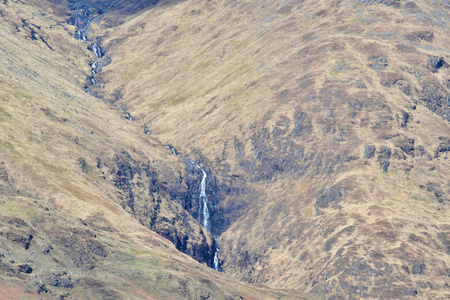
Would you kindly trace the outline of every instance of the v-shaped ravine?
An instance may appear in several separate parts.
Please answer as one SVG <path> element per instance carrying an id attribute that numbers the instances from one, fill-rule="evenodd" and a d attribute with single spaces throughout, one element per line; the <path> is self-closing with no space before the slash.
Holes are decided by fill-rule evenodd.
<path id="1" fill-rule="evenodd" d="M 86 78 L 85 91 L 90 95 L 99 98 L 98 94 L 93 89 L 99 82 L 98 76 L 102 70 L 102 68 L 111 63 L 111 58 L 105 54 L 107 54 L 105 49 L 101 45 L 102 37 L 97 37 L 91 38 L 89 28 L 92 23 L 102 18 L 102 12 L 90 5 L 87 0 L 76 2 L 70 5 L 71 10 L 75 11 L 74 15 L 68 20 L 68 23 L 75 26 L 76 30 L 74 34 L 74 37 L 86 44 L 88 48 L 94 55 L 94 57 L 90 64 L 91 70 L 91 74 Z M 111 103 L 113 107 L 122 111 L 125 113 L 125 118 L 130 121 L 134 121 L 135 120 L 125 108 Z M 152 132 L 145 130 L 146 135 Z"/>
<path id="2" fill-rule="evenodd" d="M 70 5 L 71 10 L 75 12 L 68 22 L 76 27 L 74 37 L 87 45 L 88 49 L 95 55 L 90 64 L 91 72 L 86 81 L 85 89 L 88 94 L 98 98 L 97 94 L 93 88 L 101 82 L 98 77 L 103 67 L 109 64 L 111 60 L 107 55 L 106 50 L 102 48 L 101 43 L 102 37 L 91 38 L 89 28 L 92 23 L 100 19 L 102 15 L 98 10 L 90 5 L 88 1 L 79 1 Z M 207 194 L 207 182 L 208 174 L 201 164 L 187 158 L 183 158 L 186 165 L 190 164 L 191 173 L 196 173 L 195 178 L 199 177 L 192 167 L 201 172 L 201 179 L 197 189 L 193 190 L 190 189 L 186 192 L 193 195 L 186 195 L 185 198 L 192 199 L 192 204 L 199 206 L 196 210 L 191 210 L 187 209 L 191 214 L 203 227 L 207 231 L 211 233 L 211 209 L 213 205 L 209 200 Z M 217 238 L 214 238 L 213 243 L 210 247 L 208 253 L 209 259 L 206 259 L 207 264 L 217 271 L 221 271 L 219 260 L 219 250 Z M 114 104 L 110 104 L 125 113 L 125 118 L 130 121 L 136 121 L 125 109 Z M 172 146 L 166 146 L 175 156 L 181 157 Z M 149 136 L 152 132 L 144 124 L 144 133 Z M 180 252 L 186 246 L 180 246 Z M 178 244 L 173 241 L 178 249 Z"/>
<path id="3" fill-rule="evenodd" d="M 186 164 L 190 163 L 198 169 L 201 173 L 201 180 L 198 186 L 198 203 L 195 199 L 195 194 L 193 203 L 197 202 L 198 208 L 197 219 L 200 223 L 207 231 L 211 233 L 211 219 L 210 210 L 209 206 L 213 205 L 208 201 L 207 191 L 206 193 L 207 185 L 207 180 L 206 180 L 208 176 L 206 171 L 202 167 L 199 163 L 187 158 L 183 158 Z M 217 237 L 214 237 L 214 243 L 213 247 L 214 255 L 213 262 L 211 266 L 214 270 L 221 271 L 219 259 L 219 249 Z M 182 158 L 180 154 L 171 146 L 167 145 L 166 147 L 176 156 Z"/>

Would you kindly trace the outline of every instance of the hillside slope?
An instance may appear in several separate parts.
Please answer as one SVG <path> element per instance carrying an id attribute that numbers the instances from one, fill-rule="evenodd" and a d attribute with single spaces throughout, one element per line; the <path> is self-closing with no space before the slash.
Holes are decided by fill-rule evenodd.
<path id="1" fill-rule="evenodd" d="M 288 299 L 307 298 L 296 291 L 270 290 L 264 287 L 239 282 L 209 268 L 215 250 L 213 237 L 175 200 L 195 196 L 190 189 L 197 191 L 202 174 L 197 170 L 189 171 L 189 163 L 176 157 L 157 139 L 149 136 L 120 109 L 87 94 L 85 90 L 86 80 L 90 73 L 93 56 L 91 41 L 82 42 L 73 38 L 77 27 L 70 25 L 71 5 L 67 2 L 53 3 L 37 0 L 25 3 L 20 1 L 3 1 L 0 7 L 0 109 L 0 285 L 0 299 L 206 299 L 272 299 L 278 297 Z M 177 247 L 202 263 L 197 262 L 178 251 Z"/>
<path id="2" fill-rule="evenodd" d="M 449 166 L 450 136 L 449 30 L 450 6 L 446 1 L 203 1 L 191 0 L 170 5 L 165 2 L 107 31 L 97 28 L 112 61 L 99 76 L 98 95 L 126 108 L 142 126 L 147 126 L 155 137 L 172 146 L 183 156 L 199 160 L 211 176 L 210 189 L 211 232 L 219 238 L 221 264 L 225 272 L 245 281 L 305 291 L 328 298 L 403 298 L 414 297 L 437 299 L 449 297 L 449 206 L 450 197 Z"/>

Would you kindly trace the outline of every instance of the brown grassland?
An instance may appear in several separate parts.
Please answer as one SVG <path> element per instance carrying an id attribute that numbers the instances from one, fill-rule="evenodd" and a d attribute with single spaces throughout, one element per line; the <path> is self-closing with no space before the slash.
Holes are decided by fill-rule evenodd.
<path id="1" fill-rule="evenodd" d="M 104 299 L 348 299 L 370 298 L 389 299 L 448 299 L 450 295 L 450 68 L 450 6 L 447 1 L 359 1 L 351 0 L 305 1 L 209 0 L 166 1 L 128 15 L 123 12 L 134 4 L 118 1 L 122 10 L 111 10 L 91 24 L 92 36 L 99 36 L 112 62 L 103 68 L 94 87 L 98 99 L 85 93 L 84 86 L 94 57 L 83 42 L 73 39 L 74 26 L 67 24 L 66 2 L 35 0 L 25 4 L 20 1 L 6 1 L 0 8 L 0 229 L 0 299 L 57 297 L 69 293 L 69 298 Z M 186 253 L 193 255 L 202 244 L 212 246 L 213 236 L 204 230 L 172 191 L 179 184 L 179 194 L 191 188 L 182 179 L 190 176 L 185 161 L 165 148 L 170 144 L 185 157 L 202 163 L 208 173 L 208 186 L 216 185 L 218 202 L 211 205 L 213 230 L 218 236 L 223 275 L 181 253 L 165 237 L 189 236 Z M 150 168 L 152 175 L 130 175 L 136 199 L 132 206 L 116 176 L 128 159 L 132 170 Z M 116 106 L 124 107 L 136 120 L 130 123 Z M 24 263 L 33 267 L 31 275 L 19 270 Z M 150 136 L 143 133 L 145 125 L 153 132 Z M 158 213 L 148 217 L 148 206 Z M 148 195 L 155 181 L 159 185 Z"/>

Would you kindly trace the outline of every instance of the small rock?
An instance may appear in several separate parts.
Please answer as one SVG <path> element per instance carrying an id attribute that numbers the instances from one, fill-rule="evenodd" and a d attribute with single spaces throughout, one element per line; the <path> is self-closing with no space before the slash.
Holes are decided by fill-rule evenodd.
<path id="1" fill-rule="evenodd" d="M 432 56 L 428 61 L 427 67 L 432 71 L 430 72 L 436 73 L 440 68 L 444 67 L 448 68 L 448 65 L 442 57 L 440 57 Z"/>
<path id="2" fill-rule="evenodd" d="M 383 161 L 381 164 L 383 171 L 384 172 L 388 172 L 388 167 L 390 166 L 390 162 L 386 160 L 387 161 Z"/>
<path id="3" fill-rule="evenodd" d="M 364 153 L 364 157 L 367 159 L 369 159 L 373 157 L 374 157 L 376 148 L 374 147 L 376 146 L 366 146 L 365 149 Z"/>
<path id="4" fill-rule="evenodd" d="M 30 268 L 30 266 L 25 264 L 26 265 L 19 265 L 19 271 L 24 273 L 28 274 L 32 273 L 33 270 L 31 266 Z"/>

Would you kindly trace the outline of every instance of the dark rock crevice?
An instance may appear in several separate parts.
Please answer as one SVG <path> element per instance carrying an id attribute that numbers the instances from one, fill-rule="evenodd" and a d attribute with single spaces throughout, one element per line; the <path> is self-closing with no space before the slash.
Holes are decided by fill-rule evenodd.
<path id="1" fill-rule="evenodd" d="M 168 170 L 164 173 L 157 171 L 155 167 L 132 157 L 128 152 L 124 151 L 110 159 L 98 159 L 97 169 L 112 181 L 117 189 L 117 193 L 121 206 L 137 219 L 146 227 L 164 236 L 174 244 L 178 250 L 189 255 L 200 262 L 212 266 L 216 249 L 212 237 L 202 229 L 194 218 L 198 218 L 196 202 L 198 198 L 198 188 L 201 178 L 200 173 L 192 168 L 188 168 L 186 175 L 179 173 L 174 174 L 172 170 Z M 213 200 L 210 209 L 214 212 L 214 205 L 218 200 L 214 188 L 208 188 L 208 197 Z M 208 184 L 215 181 L 211 175 Z"/>

